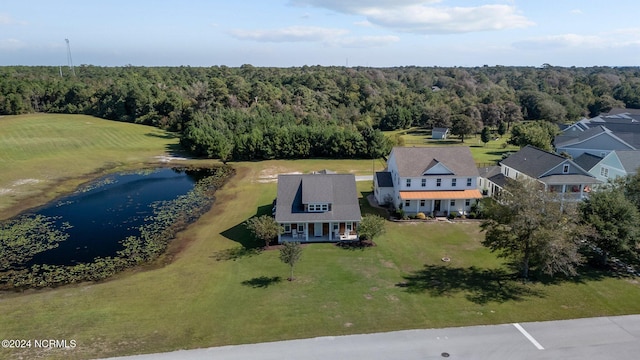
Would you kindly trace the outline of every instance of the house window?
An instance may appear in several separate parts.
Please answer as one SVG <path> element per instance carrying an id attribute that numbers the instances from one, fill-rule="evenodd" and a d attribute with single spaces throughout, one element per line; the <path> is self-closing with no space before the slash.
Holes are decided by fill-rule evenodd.
<path id="1" fill-rule="evenodd" d="M 291 225 L 287 223 L 285 224 L 284 225 L 284 232 L 286 233 L 290 233 L 291 231 Z"/>
<path id="2" fill-rule="evenodd" d="M 353 226 L 352 222 L 346 222 L 345 227 L 346 227 L 346 231 L 352 231 L 353 227 Z"/>
<path id="3" fill-rule="evenodd" d="M 426 205 L 426 201 L 424 200 L 420 200 L 420 206 L 423 207 Z"/>
<path id="4" fill-rule="evenodd" d="M 436 186 L 439 187 L 441 186 L 441 179 L 436 179 Z"/>
<path id="5" fill-rule="evenodd" d="M 608 178 L 608 168 L 602 167 L 601 166 L 601 170 L 600 172 L 601 176 L 606 177 L 604 178 Z"/>
<path id="6" fill-rule="evenodd" d="M 411 187 L 411 179 L 406 179 L 406 187 Z"/>
<path id="7" fill-rule="evenodd" d="M 328 204 L 322 204 L 321 209 L 323 211 L 328 211 Z"/>
<path id="8" fill-rule="evenodd" d="M 410 205 L 410 200 L 405 200 L 405 207 L 409 207 Z"/>
<path id="9" fill-rule="evenodd" d="M 472 178 L 467 178 L 467 185 L 465 186 L 469 187 L 472 186 Z"/>
<path id="10" fill-rule="evenodd" d="M 569 172 L 569 166 L 570 165 L 567 164 L 563 165 L 563 173 L 565 173 L 565 174 Z"/>
<path id="11" fill-rule="evenodd" d="M 466 199 L 465 202 L 465 207 L 469 207 L 470 205 L 470 199 Z"/>
<path id="12" fill-rule="evenodd" d="M 302 233 L 303 231 L 304 233 L 304 224 L 298 224 L 297 227 L 297 231 Z"/>
<path id="13" fill-rule="evenodd" d="M 422 187 L 426 187 L 426 179 L 422 178 L 424 179 L 421 179 L 421 185 Z"/>
<path id="14" fill-rule="evenodd" d="M 451 185 L 452 187 L 456 187 L 457 179 L 455 178 L 454 177 L 451 181 Z"/>
<path id="15" fill-rule="evenodd" d="M 450 199 L 450 206 L 455 206 L 456 205 L 456 201 L 452 199 L 451 201 Z"/>

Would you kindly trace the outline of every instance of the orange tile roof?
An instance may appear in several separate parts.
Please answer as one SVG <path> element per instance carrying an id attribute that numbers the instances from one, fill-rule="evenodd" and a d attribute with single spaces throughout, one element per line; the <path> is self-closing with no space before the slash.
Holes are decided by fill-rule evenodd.
<path id="1" fill-rule="evenodd" d="M 400 191 L 400 196 L 402 200 L 419 200 L 426 199 L 424 200 L 435 199 L 471 199 L 482 198 L 482 195 L 478 189 L 474 189 L 472 190 L 444 191 Z"/>

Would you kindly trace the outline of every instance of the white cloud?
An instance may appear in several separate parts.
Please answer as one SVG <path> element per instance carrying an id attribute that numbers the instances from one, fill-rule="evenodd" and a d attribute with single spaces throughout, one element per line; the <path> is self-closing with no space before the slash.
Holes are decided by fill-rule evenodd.
<path id="1" fill-rule="evenodd" d="M 382 27 L 404 32 L 427 34 L 447 34 L 529 27 L 535 24 L 519 13 L 514 5 L 491 4 L 472 7 L 459 7 L 433 6 L 442 2 L 438 0 L 356 0 L 352 1 L 332 0 L 292 0 L 291 4 L 301 6 L 305 5 L 324 8 L 352 15 L 364 16 L 368 22 Z"/>
<path id="2" fill-rule="evenodd" d="M 13 51 L 21 49 L 26 47 L 25 43 L 19 40 L 15 39 L 0 39 L 0 50 L 11 51 Z"/>
<path id="3" fill-rule="evenodd" d="M 584 12 L 580 9 L 574 9 L 570 11 L 571 14 L 578 15 L 582 15 L 583 13 Z"/>
<path id="4" fill-rule="evenodd" d="M 391 8 L 415 5 L 429 3 L 438 3 L 442 0 L 291 0 L 290 3 L 295 6 L 308 6 L 322 8 L 344 13 L 353 14 L 358 14 L 367 9 L 383 8 L 387 9 Z"/>
<path id="5" fill-rule="evenodd" d="M 287 28 L 260 30 L 233 30 L 229 33 L 236 38 L 244 40 L 251 40 L 271 42 L 299 42 L 303 41 L 320 42 L 328 40 L 336 37 L 345 35 L 349 31 L 342 29 L 338 29 L 317 27 L 297 26 L 292 26 Z"/>
<path id="6" fill-rule="evenodd" d="M 400 31 L 417 33 L 430 34 L 460 33 L 493 30 L 500 30 L 512 28 L 523 28 L 533 25 L 533 23 L 517 13 L 514 7 L 506 5 L 486 5 L 475 7 L 454 7 L 450 8 L 430 7 L 416 5 L 389 10 L 377 9 L 368 10 L 365 14 L 371 22 L 380 26 L 392 28 Z"/>
<path id="7" fill-rule="evenodd" d="M 352 37 L 348 37 L 333 39 L 329 41 L 330 44 L 343 47 L 356 48 L 365 48 L 380 47 L 388 45 L 400 41 L 400 37 L 389 35 L 385 36 L 370 36 Z"/>
<path id="8" fill-rule="evenodd" d="M 12 17 L 5 13 L 0 13 L 0 25 L 16 25 L 14 24 L 22 25 L 26 25 L 26 22 L 13 19 Z"/>
<path id="9" fill-rule="evenodd" d="M 554 35 L 527 39 L 514 44 L 515 47 L 520 48 L 538 49 L 579 48 L 585 50 L 599 50 L 606 49 L 621 48 L 640 45 L 640 28 L 629 28 L 625 29 L 617 29 L 609 32 L 592 35 L 566 34 Z"/>
<path id="10" fill-rule="evenodd" d="M 400 41 L 400 37 L 391 35 L 381 36 L 348 36 L 349 31 L 340 29 L 313 27 L 292 26 L 286 28 L 266 30 L 235 30 L 229 33 L 236 38 L 243 40 L 250 40 L 268 42 L 317 42 L 336 47 L 365 48 L 378 47 L 385 46 Z"/>

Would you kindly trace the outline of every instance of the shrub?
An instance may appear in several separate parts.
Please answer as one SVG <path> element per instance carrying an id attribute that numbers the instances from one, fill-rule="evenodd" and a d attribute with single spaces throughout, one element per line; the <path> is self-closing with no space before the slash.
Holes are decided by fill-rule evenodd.
<path id="1" fill-rule="evenodd" d="M 424 213 L 420 212 L 416 215 L 417 220 L 418 219 L 419 219 L 423 220 L 426 219 L 426 215 Z"/>

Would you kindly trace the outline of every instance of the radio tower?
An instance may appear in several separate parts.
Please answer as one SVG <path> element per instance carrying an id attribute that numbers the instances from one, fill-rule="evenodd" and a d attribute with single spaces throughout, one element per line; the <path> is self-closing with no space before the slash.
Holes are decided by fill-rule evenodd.
<path id="1" fill-rule="evenodd" d="M 73 65 L 71 54 L 70 46 L 69 41 L 68 39 L 65 39 L 67 47 L 67 60 L 68 66 L 70 70 L 74 77 L 76 75 L 75 72 Z"/>

